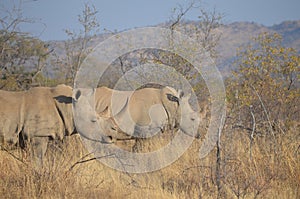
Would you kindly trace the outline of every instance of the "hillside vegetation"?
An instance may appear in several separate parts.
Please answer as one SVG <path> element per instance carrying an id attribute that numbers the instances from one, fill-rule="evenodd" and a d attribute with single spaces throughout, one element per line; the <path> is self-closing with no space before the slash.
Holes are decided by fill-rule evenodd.
<path id="1" fill-rule="evenodd" d="M 264 32 L 273 33 L 279 33 L 282 37 L 283 46 L 288 47 L 294 48 L 298 52 L 300 52 L 300 20 L 298 21 L 286 21 L 279 24 L 275 25 L 269 27 L 252 22 L 235 22 L 230 24 L 222 25 L 215 30 L 220 35 L 220 39 L 218 44 L 216 48 L 218 55 L 216 62 L 217 66 L 226 77 L 230 76 L 230 72 L 235 69 L 233 63 L 235 59 L 236 55 L 237 49 L 241 47 L 242 48 L 251 42 L 251 40 L 259 34 Z M 64 41 L 50 41 L 49 44 L 51 48 L 53 48 L 57 55 L 62 56 L 65 54 L 64 50 Z M 112 35 L 113 34 L 100 34 L 92 38 L 90 45 L 91 49 L 99 43 Z M 189 21 L 182 24 L 190 29 L 194 29 L 198 26 L 197 22 Z M 157 26 L 167 27 L 167 24 L 160 24 Z M 52 71 L 52 67 L 47 68 L 50 72 Z"/>

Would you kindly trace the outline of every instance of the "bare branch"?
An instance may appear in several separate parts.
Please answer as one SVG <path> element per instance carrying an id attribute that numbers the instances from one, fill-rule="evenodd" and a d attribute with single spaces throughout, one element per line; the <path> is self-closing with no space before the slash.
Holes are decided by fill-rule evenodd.
<path id="1" fill-rule="evenodd" d="M 170 26 L 170 29 L 173 30 L 174 30 L 176 26 L 180 23 L 184 16 L 193 8 L 194 8 L 195 4 L 195 1 L 191 1 L 189 5 L 185 8 L 184 9 L 182 5 L 178 5 L 178 6 L 177 10 L 175 7 L 174 11 L 179 10 L 179 12 L 175 17 L 175 19 Z"/>
<path id="2" fill-rule="evenodd" d="M 6 152 L 15 159 L 27 166 L 28 166 L 25 162 L 18 157 L 16 156 L 3 146 L 0 144 L 0 149 Z"/>
<path id="3" fill-rule="evenodd" d="M 252 110 L 252 105 L 249 107 L 252 118 L 252 131 L 250 137 L 250 159 L 252 159 L 252 145 L 254 137 L 255 130 L 256 126 L 256 122 L 254 114 Z"/>
<path id="4" fill-rule="evenodd" d="M 259 100 L 263 108 L 265 115 L 266 115 L 269 126 L 269 129 L 273 136 L 275 136 L 273 130 L 271 122 L 269 116 L 268 112 L 260 96 L 257 91 L 254 87 L 253 85 L 250 85 L 252 89 L 255 93 Z"/>
<path id="5" fill-rule="evenodd" d="M 89 153 L 85 155 L 72 165 L 69 169 L 69 171 L 73 170 L 73 169 L 76 165 L 81 164 L 95 160 L 96 160 L 109 157 L 115 156 L 114 154 L 104 155 L 106 156 L 95 157 L 87 159 L 84 159 L 87 157 L 93 154 L 94 153 Z"/>

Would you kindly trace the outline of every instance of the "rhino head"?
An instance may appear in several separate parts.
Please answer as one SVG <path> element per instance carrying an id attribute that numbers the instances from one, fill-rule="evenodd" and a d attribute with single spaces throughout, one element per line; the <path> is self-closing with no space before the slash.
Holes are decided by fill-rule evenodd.
<path id="1" fill-rule="evenodd" d="M 105 130 L 107 127 L 107 123 L 105 119 L 105 117 L 99 117 L 96 113 L 93 106 L 94 94 L 95 90 L 87 89 L 78 89 L 73 92 L 74 93 L 73 102 L 73 108 L 74 120 L 77 132 L 86 139 L 103 143 L 112 143 L 112 137 L 110 136 L 105 135 Z"/>
<path id="2" fill-rule="evenodd" d="M 191 94 L 189 94 L 185 96 L 183 95 L 185 94 L 181 93 L 178 99 L 179 107 L 179 109 L 177 117 L 177 121 L 179 125 L 180 130 L 184 132 L 186 134 L 190 136 L 195 137 L 197 134 L 198 129 L 200 121 L 200 118 L 198 112 L 194 111 L 191 106 L 189 102 L 189 100 L 191 96 Z"/>

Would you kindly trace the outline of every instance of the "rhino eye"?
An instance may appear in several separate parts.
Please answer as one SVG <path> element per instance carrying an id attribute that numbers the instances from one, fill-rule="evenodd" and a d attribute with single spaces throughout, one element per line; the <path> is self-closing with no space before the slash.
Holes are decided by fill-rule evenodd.
<path id="1" fill-rule="evenodd" d="M 175 96 L 171 94 L 167 94 L 168 101 L 169 100 L 175 102 L 178 104 L 179 104 L 179 100 L 178 97 Z"/>

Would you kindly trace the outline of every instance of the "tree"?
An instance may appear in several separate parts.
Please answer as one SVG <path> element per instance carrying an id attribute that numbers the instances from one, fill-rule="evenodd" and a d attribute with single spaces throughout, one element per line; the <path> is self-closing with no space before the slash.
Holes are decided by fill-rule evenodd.
<path id="1" fill-rule="evenodd" d="M 300 88 L 299 80 L 300 58 L 299 53 L 292 48 L 283 47 L 281 36 L 275 33 L 262 33 L 249 44 L 238 51 L 235 63 L 234 77 L 227 81 L 227 88 L 228 108 L 225 133 L 223 139 L 223 159 L 224 165 L 222 173 L 226 174 L 223 179 L 223 183 L 235 194 L 237 198 L 252 194 L 256 198 L 261 195 L 274 186 L 274 182 L 282 182 L 292 187 L 294 182 L 285 181 L 287 176 L 298 171 L 299 159 L 296 154 L 299 146 L 299 112 Z"/>
<path id="2" fill-rule="evenodd" d="M 241 124 L 245 128 L 251 130 L 252 133 L 268 133 L 273 135 L 277 132 L 284 132 L 288 129 L 290 122 L 299 117 L 299 88 L 300 56 L 293 48 L 285 48 L 281 43 L 282 38 L 277 33 L 273 34 L 263 33 L 253 40 L 256 42 L 247 46 L 245 50 L 239 52 L 236 62 L 237 68 L 234 74 L 235 78 L 230 85 L 231 89 L 230 101 L 238 113 L 238 119 L 237 124 Z"/>
<path id="3" fill-rule="evenodd" d="M 66 67 L 66 79 L 71 81 L 72 84 L 79 68 L 84 59 L 91 50 L 89 47 L 89 43 L 99 30 L 100 25 L 97 20 L 96 16 L 98 12 L 94 5 L 90 5 L 87 3 L 84 4 L 84 9 L 81 15 L 78 15 L 78 21 L 82 28 L 78 32 L 67 29 L 65 31 L 67 35 L 71 38 L 65 42 L 66 57 L 64 58 L 63 63 Z"/>
<path id="4" fill-rule="evenodd" d="M 19 31 L 20 25 L 24 23 L 34 23 L 34 20 L 23 17 L 22 12 L 21 5 L 18 7 L 16 6 L 11 10 L 6 11 L 4 15 L 0 20 L 1 29 L 0 34 L 0 88 L 13 89 L 13 90 L 26 89 L 36 83 L 36 79 L 41 72 L 45 66 L 46 60 L 48 56 L 52 51 L 48 49 L 48 45 L 44 42 L 38 39 L 33 37 L 28 33 Z"/>

